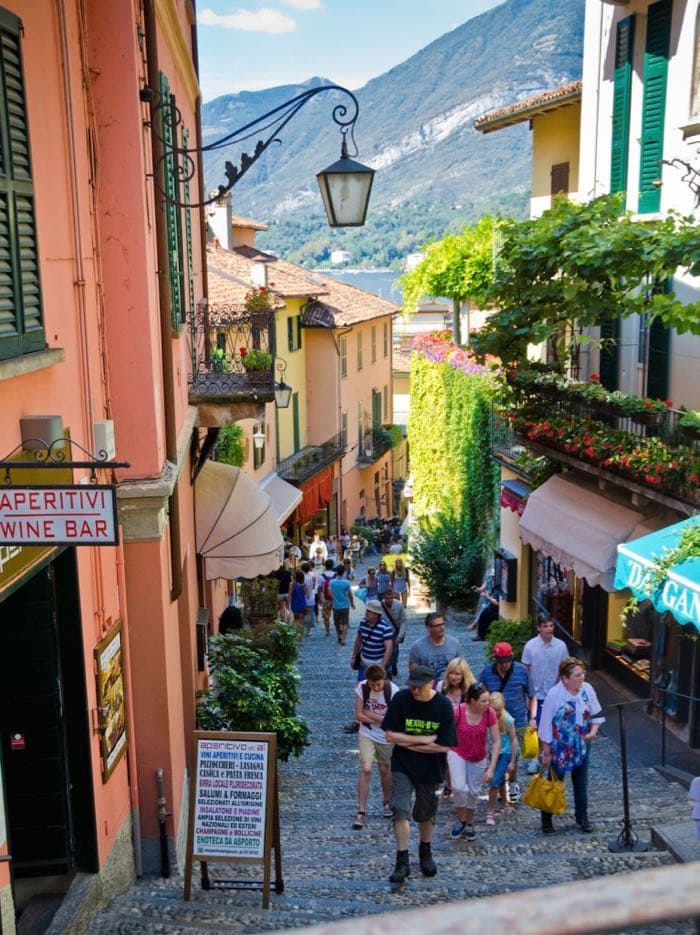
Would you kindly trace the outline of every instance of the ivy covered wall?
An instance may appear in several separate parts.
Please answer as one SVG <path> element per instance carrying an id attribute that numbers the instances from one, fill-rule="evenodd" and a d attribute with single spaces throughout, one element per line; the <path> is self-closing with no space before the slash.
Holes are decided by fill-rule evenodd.
<path id="1" fill-rule="evenodd" d="M 413 346 L 410 375 L 410 407 L 408 435 L 413 483 L 413 516 L 418 520 L 449 505 L 462 515 L 471 519 L 474 527 L 486 538 L 493 518 L 498 484 L 498 470 L 491 457 L 490 432 L 491 403 L 499 388 L 494 365 L 477 365 L 468 351 L 458 348 L 443 334 L 417 337 Z"/>

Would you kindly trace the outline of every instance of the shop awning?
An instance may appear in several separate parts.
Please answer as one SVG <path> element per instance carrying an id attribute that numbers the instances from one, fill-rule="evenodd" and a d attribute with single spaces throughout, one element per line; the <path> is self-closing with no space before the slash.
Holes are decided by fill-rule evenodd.
<path id="1" fill-rule="evenodd" d="M 277 474 L 273 473 L 260 482 L 260 488 L 269 495 L 272 500 L 278 524 L 282 524 L 302 501 L 303 497 L 302 491 L 280 478 Z"/>
<path id="2" fill-rule="evenodd" d="M 283 539 L 271 497 L 240 469 L 222 463 L 207 461 L 195 481 L 196 537 L 197 551 L 204 559 L 206 579 L 246 577 L 250 578 L 270 573 L 278 568 L 283 559 Z"/>
<path id="3" fill-rule="evenodd" d="M 664 554 L 678 545 L 685 529 L 700 523 L 700 515 L 617 546 L 618 554 L 615 581 L 616 588 L 629 588 L 639 600 L 649 599 L 659 612 L 669 611 L 681 624 L 691 623 L 700 631 L 700 554 L 671 567 L 657 587 L 652 588 L 647 579 L 648 571 L 656 560 L 663 558 Z"/>
<path id="4" fill-rule="evenodd" d="M 643 518 L 642 514 L 556 474 L 530 494 L 519 523 L 520 537 L 524 543 L 543 553 L 567 569 L 572 569 L 578 578 L 584 578 L 590 586 L 600 586 L 609 591 L 615 591 L 613 580 L 618 544 L 629 540 Z"/>
<path id="5" fill-rule="evenodd" d="M 313 477 L 302 484 L 300 489 L 303 498 L 298 510 L 298 520 L 302 523 L 306 523 L 313 518 L 316 512 L 326 507 L 333 497 L 333 466 L 330 465 Z"/>
<path id="6" fill-rule="evenodd" d="M 521 516 L 528 498 L 532 490 L 530 485 L 518 479 L 508 479 L 501 481 L 500 506 L 507 508 Z"/>

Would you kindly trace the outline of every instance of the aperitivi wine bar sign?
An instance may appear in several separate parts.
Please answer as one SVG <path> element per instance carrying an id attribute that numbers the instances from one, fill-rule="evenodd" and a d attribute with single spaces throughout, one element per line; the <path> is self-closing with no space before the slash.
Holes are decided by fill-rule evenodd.
<path id="1" fill-rule="evenodd" d="M 116 494 L 114 486 L 90 484 L 45 487 L 33 486 L 0 488 L 0 545 L 115 545 L 118 541 Z"/>

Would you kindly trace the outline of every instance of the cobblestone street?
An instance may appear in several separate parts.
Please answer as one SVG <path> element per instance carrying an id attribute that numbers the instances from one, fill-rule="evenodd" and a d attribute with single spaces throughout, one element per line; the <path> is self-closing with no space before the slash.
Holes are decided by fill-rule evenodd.
<path id="1" fill-rule="evenodd" d="M 417 835 L 413 827 L 410 851 L 414 871 L 403 891 L 392 893 L 387 879 L 393 868 L 395 850 L 391 822 L 382 818 L 378 776 L 373 775 L 367 822 L 364 831 L 350 830 L 356 809 L 357 735 L 344 734 L 341 727 L 351 719 L 355 676 L 349 665 L 353 632 L 345 648 L 317 628 L 300 648 L 303 712 L 311 724 L 311 745 L 303 756 L 280 767 L 280 798 L 284 894 L 271 896 L 271 910 L 263 912 L 260 893 L 233 891 L 201 891 L 196 864 L 193 902 L 182 902 L 182 876 L 175 874 L 170 880 L 142 880 L 115 901 L 91 925 L 93 935 L 122 935 L 142 933 L 256 932 L 309 925 L 353 916 L 497 894 L 537 886 L 545 886 L 673 863 L 667 852 L 613 855 L 606 846 L 619 832 L 622 809 L 619 750 L 604 731 L 595 746 L 590 776 L 590 814 L 596 833 L 582 836 L 575 828 L 572 814 L 561 817 L 557 836 L 544 838 L 539 829 L 539 815 L 521 804 L 511 816 L 498 817 L 496 828 L 485 827 L 483 802 L 477 815 L 475 843 L 448 840 L 455 809 L 450 802 L 441 805 L 432 847 L 440 871 L 435 879 L 423 878 L 417 868 Z M 632 816 L 639 836 L 647 839 L 651 825 L 686 820 L 689 814 L 686 790 L 662 778 L 654 769 L 630 766 Z M 475 643 L 463 627 L 450 626 L 447 630 L 458 638 L 476 675 L 485 661 L 484 643 Z M 422 619 L 425 608 L 412 606 L 407 639 L 401 650 L 400 673 L 405 680 L 408 645 L 424 633 Z M 689 922 L 645 928 L 647 932 L 677 934 L 692 930 Z M 210 864 L 213 877 L 243 876 L 240 870 Z M 356 628 L 360 613 L 352 614 L 352 629 Z"/>

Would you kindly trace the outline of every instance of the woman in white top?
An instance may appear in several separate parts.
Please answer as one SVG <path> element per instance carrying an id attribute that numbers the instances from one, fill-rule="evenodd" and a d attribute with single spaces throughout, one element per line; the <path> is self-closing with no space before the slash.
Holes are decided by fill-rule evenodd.
<path id="1" fill-rule="evenodd" d="M 578 658 L 568 657 L 559 666 L 560 681 L 546 694 L 542 710 L 538 732 L 540 744 L 540 758 L 544 767 L 552 766 L 559 780 L 570 772 L 573 787 L 576 823 L 579 830 L 588 834 L 594 830 L 588 818 L 588 768 L 590 760 L 590 746 L 605 718 L 601 717 L 601 707 L 594 689 L 585 679 L 585 664 Z M 542 829 L 545 834 L 555 834 L 551 813 L 542 812 Z"/>

